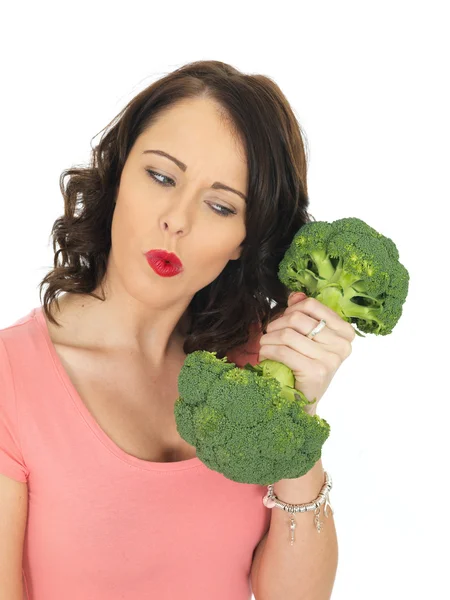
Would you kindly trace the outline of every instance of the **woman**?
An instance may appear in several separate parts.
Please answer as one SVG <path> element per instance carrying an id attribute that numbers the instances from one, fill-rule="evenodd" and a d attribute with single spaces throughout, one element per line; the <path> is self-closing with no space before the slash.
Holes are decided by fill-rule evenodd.
<path id="1" fill-rule="evenodd" d="M 250 599 L 251 591 L 249 576 L 255 549 L 269 529 L 270 511 L 261 503 L 266 487 L 233 482 L 206 467 L 177 432 L 173 410 L 178 395 L 177 378 L 186 355 L 197 349 L 213 350 L 240 365 L 257 363 L 260 337 L 270 320 L 287 309 L 287 291 L 277 278 L 277 266 L 297 230 L 309 220 L 305 155 L 300 126 L 279 87 L 265 76 L 244 74 L 219 61 L 203 61 L 185 65 L 142 91 L 120 112 L 94 150 L 90 166 L 67 169 L 60 178 L 65 212 L 53 225 L 54 267 L 39 284 L 47 287 L 43 304 L 0 333 L 0 495 L 10 518 L 1 531 L 7 543 L 0 559 L 3 587 L 14 597 L 36 600 L 179 598 Z M 169 251 L 170 267 L 155 251 Z"/>

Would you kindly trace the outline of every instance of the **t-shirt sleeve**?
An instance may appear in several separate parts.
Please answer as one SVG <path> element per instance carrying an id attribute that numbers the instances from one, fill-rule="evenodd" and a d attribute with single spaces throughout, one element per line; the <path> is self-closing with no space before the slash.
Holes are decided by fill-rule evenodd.
<path id="1" fill-rule="evenodd" d="M 15 393 L 14 385 L 9 357 L 3 340 L 0 337 L 0 473 L 21 482 L 27 482 L 29 473 L 24 460 L 22 453 L 19 436 L 19 427 Z"/>

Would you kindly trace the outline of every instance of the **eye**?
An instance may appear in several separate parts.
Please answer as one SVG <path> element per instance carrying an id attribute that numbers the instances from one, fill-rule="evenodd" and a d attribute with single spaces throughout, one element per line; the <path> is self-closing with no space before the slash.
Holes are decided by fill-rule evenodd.
<path id="1" fill-rule="evenodd" d="M 234 215 L 237 213 L 219 204 L 211 204 L 210 207 L 216 206 L 220 208 L 222 210 L 218 210 L 213 208 L 212 210 L 221 216 L 225 216 L 226 217 L 230 215 Z"/>
<path id="2" fill-rule="evenodd" d="M 147 172 L 151 178 L 159 184 L 165 187 L 166 187 L 170 186 L 174 184 L 174 181 L 172 179 L 165 176 L 154 171 L 147 169 L 146 170 Z M 161 182 L 160 180 L 156 178 L 156 176 L 161 177 L 172 182 L 171 184 Z"/>
<path id="3" fill-rule="evenodd" d="M 170 186 L 174 187 L 175 182 L 170 178 L 152 170 L 146 168 L 146 171 L 153 181 L 160 185 L 164 187 L 170 187 Z M 215 206 L 219 207 L 220 210 L 213 208 L 212 209 L 215 213 L 225 217 L 236 214 L 236 212 L 226 207 L 219 204 L 210 204 L 211 207 Z M 156 178 L 160 177 L 167 180 L 172 183 L 165 183 Z"/>

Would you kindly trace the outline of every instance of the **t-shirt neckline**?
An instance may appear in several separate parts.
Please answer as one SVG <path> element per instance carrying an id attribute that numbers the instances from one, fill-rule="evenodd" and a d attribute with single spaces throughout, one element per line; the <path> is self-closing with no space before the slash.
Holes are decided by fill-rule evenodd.
<path id="1" fill-rule="evenodd" d="M 146 470 L 159 471 L 174 471 L 188 469 L 204 465 L 197 456 L 183 461 L 167 462 L 156 462 L 138 458 L 126 452 L 117 445 L 106 433 L 100 426 L 86 407 L 63 365 L 50 336 L 42 305 L 33 309 L 31 315 L 36 321 L 44 337 L 55 368 L 65 388 L 81 415 L 87 425 L 95 435 L 115 456 L 129 464 Z"/>

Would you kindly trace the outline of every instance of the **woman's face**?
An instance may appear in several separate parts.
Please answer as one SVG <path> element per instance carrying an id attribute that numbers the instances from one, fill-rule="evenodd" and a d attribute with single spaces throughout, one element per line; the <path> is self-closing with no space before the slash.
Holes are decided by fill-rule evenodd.
<path id="1" fill-rule="evenodd" d="M 217 114 L 217 105 L 208 99 L 188 99 L 171 108 L 138 137 L 125 163 L 118 188 L 111 233 L 114 268 L 127 292 L 145 304 L 156 304 L 164 306 L 168 299 L 189 298 L 217 278 L 228 262 L 239 258 L 246 233 L 245 226 L 246 200 L 235 193 L 224 189 L 212 189 L 213 182 L 220 182 L 247 196 L 247 167 L 243 149 Z M 182 262 L 184 271 L 172 277 L 160 277 L 149 266 L 144 253 L 151 249 L 165 249 L 176 254 Z M 165 151 L 186 166 L 180 166 L 167 157 L 149 150 Z"/>

